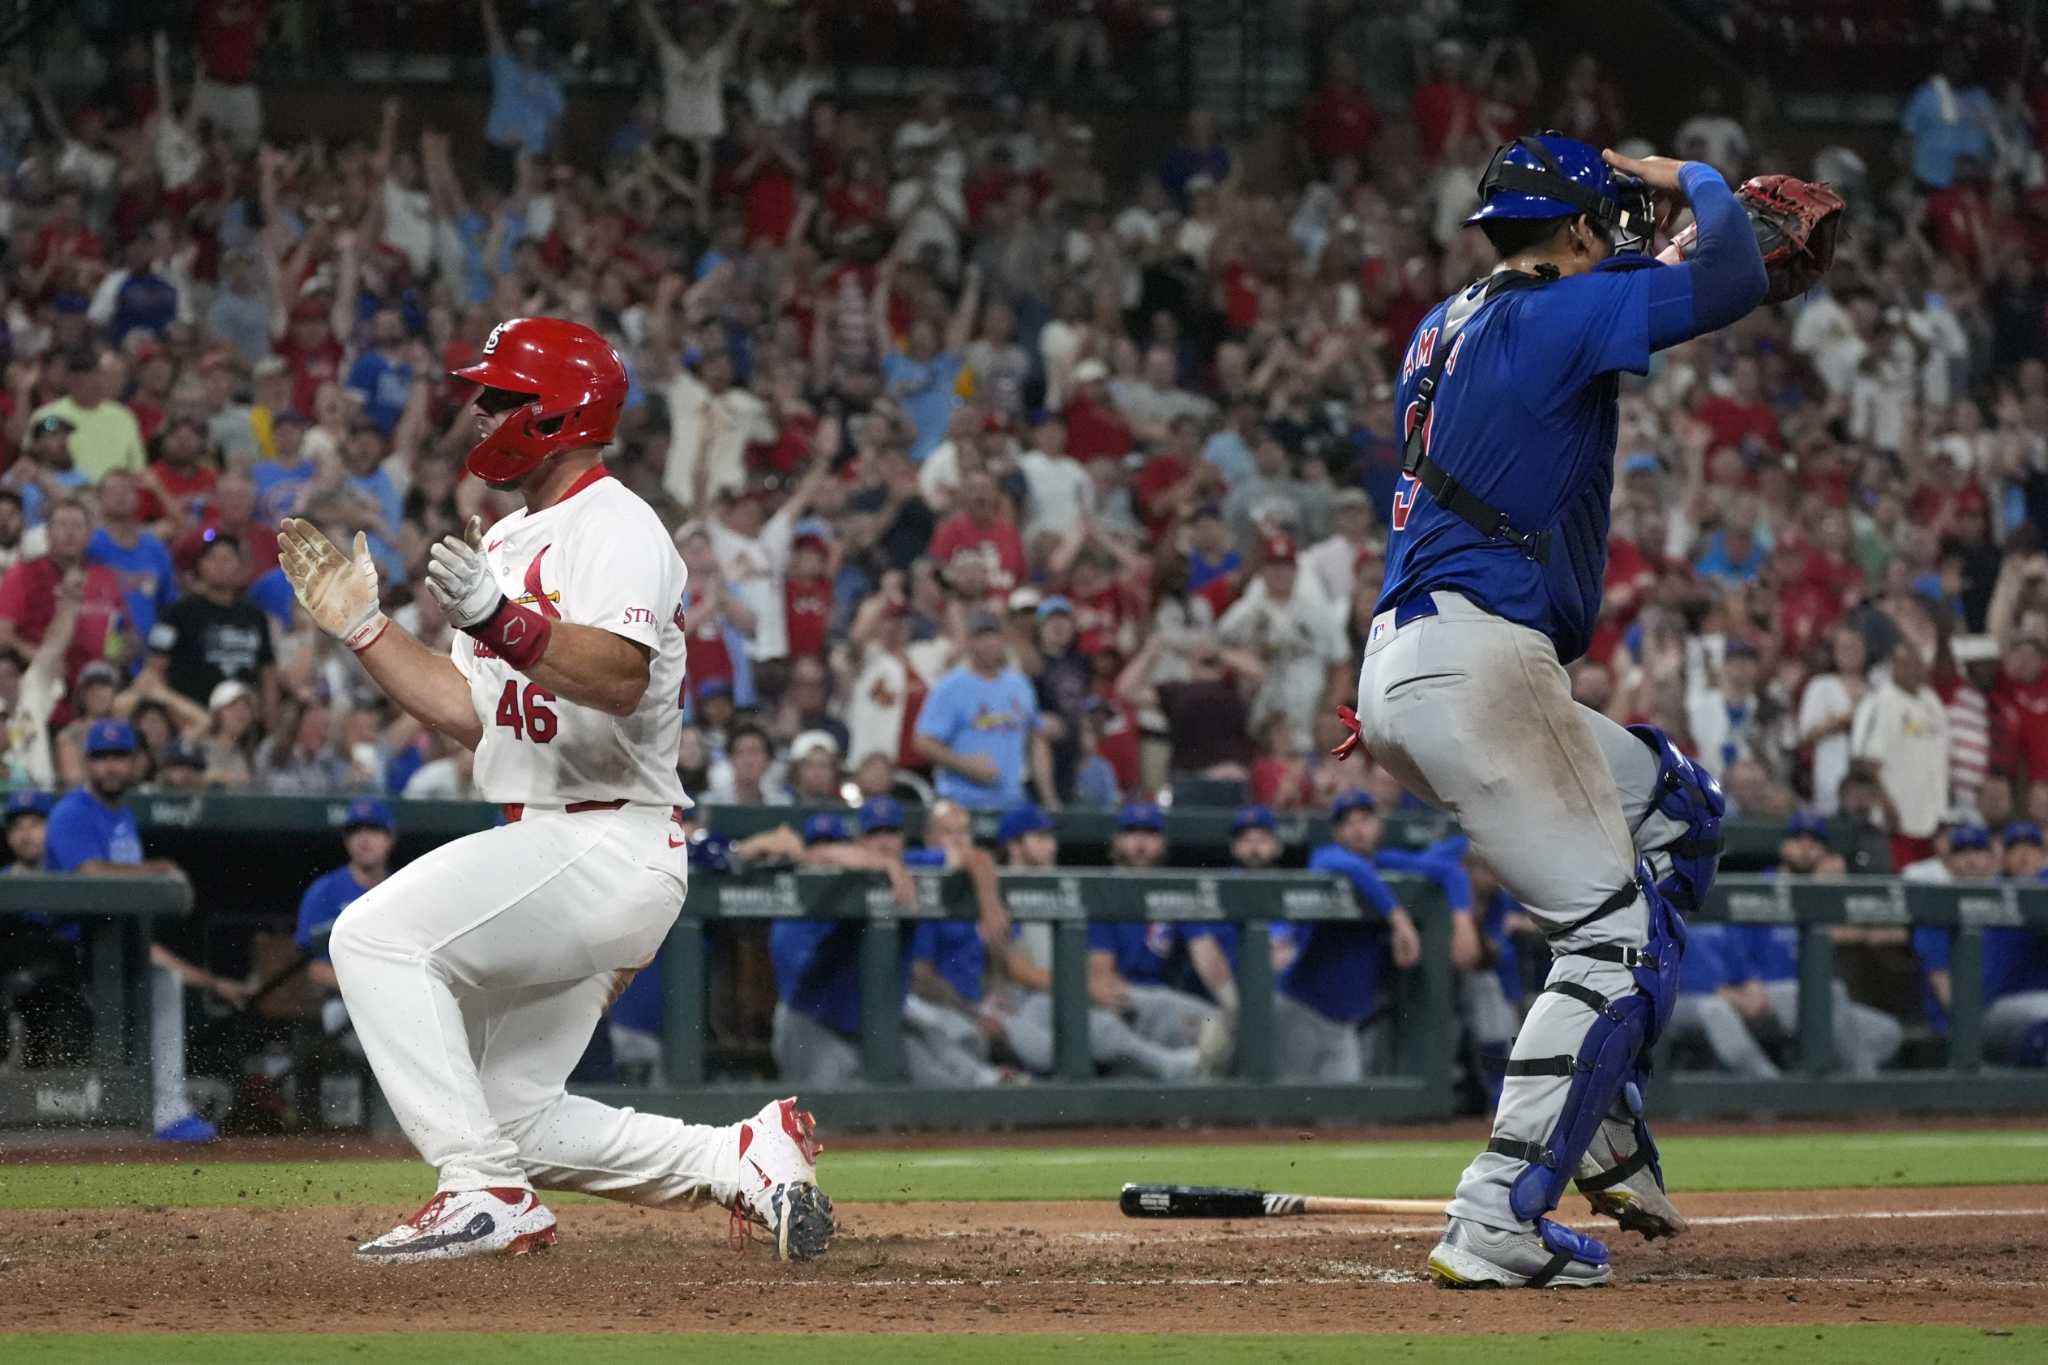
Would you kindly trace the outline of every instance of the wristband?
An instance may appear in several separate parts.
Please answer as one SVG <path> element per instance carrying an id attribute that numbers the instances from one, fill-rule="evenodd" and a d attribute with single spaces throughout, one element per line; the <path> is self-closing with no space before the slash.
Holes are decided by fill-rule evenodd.
<path id="1" fill-rule="evenodd" d="M 343 641 L 353 652 L 360 653 L 376 642 L 390 625 L 390 620 L 382 611 L 374 609 L 343 636 Z"/>
<path id="2" fill-rule="evenodd" d="M 541 660 L 552 634 L 552 622 L 541 613 L 501 597 L 498 607 L 486 619 L 464 630 L 516 670 L 525 672 Z"/>

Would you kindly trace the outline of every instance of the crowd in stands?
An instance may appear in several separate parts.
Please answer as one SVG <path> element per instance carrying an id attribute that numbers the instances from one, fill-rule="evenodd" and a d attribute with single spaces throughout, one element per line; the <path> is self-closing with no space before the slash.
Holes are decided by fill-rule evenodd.
<path id="1" fill-rule="evenodd" d="M 471 34 L 488 60 L 489 99 L 467 127 L 426 121 L 402 95 L 363 98 L 359 137 L 323 140 L 271 123 L 261 76 L 287 8 L 259 0 L 198 0 L 189 28 L 66 31 L 0 72 L 5 387 L 0 400 L 0 682 L 8 784 L 57 791 L 88 784 L 96 726 L 126 727 L 141 788 L 465 797 L 471 756 L 396 712 L 296 607 L 275 561 L 277 520 L 303 515 L 338 541 L 366 532 L 393 615 L 430 644 L 450 635 L 420 583 L 430 542 L 505 501 L 461 474 L 467 393 L 447 379 L 507 316 L 548 313 L 589 322 L 615 343 L 634 382 L 610 471 L 664 513 L 690 571 L 684 786 L 714 807 L 942 799 L 987 812 L 1191 799 L 1284 812 L 1412 805 L 1370 761 L 1331 762 L 1376 594 L 1400 461 L 1391 382 L 1414 323 L 1443 295 L 1492 268 L 1485 242 L 1459 226 L 1493 146 L 1534 129 L 1708 160 L 1730 178 L 1778 168 L 1830 177 L 1849 195 L 1852 228 L 1824 289 L 1676 349 L 1624 386 L 1606 606 L 1574 693 L 1618 720 L 1661 724 L 1723 778 L 1734 814 L 1807 826 L 1855 874 L 1952 859 L 1999 830 L 2008 855 L 2048 813 L 2048 202 L 2040 83 L 1985 89 L 1964 47 L 1901 99 L 1897 135 L 1796 166 L 1770 149 L 1775 130 L 1712 88 L 1675 130 L 1633 120 L 1626 83 L 1589 54 L 1547 71 L 1527 43 L 1414 22 L 1395 81 L 1330 43 L 1303 105 L 1232 129 L 1206 109 L 1102 118 L 1103 43 L 1142 56 L 1175 7 L 1065 4 L 1020 65 L 1031 79 L 990 99 L 933 82 L 905 101 L 842 98 L 835 5 L 614 6 L 601 59 L 646 73 L 632 99 L 583 84 L 592 59 L 561 8 L 480 0 Z M 564 128 L 608 99 L 618 111 L 603 139 L 570 143 Z M 1218 1064 L 1180 1020 L 1171 1067 Z"/>

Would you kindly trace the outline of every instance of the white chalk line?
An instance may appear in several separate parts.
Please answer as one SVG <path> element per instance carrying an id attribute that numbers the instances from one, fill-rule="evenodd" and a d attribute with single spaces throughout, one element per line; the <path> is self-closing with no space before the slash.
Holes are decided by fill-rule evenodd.
<path id="1" fill-rule="evenodd" d="M 1842 1221 L 1924 1220 L 1928 1219 L 2048 1217 L 2048 1208 L 2004 1209 L 1954 1208 L 1927 1210 L 1894 1210 L 1695 1216 L 1686 1220 L 1693 1227 L 1794 1224 Z M 1313 1226 L 1281 1227 L 1253 1226 L 1232 1228 L 1227 1232 L 1210 1224 L 1211 1235 L 1232 1240 L 1290 1240 L 1362 1235 L 1434 1235 L 1442 1230 L 1441 1222 L 1392 1224 L 1351 1219 L 1320 1221 Z M 1146 1230 L 1092 1230 L 1049 1234 L 1086 1243 L 1116 1243 L 1146 1239 Z M 931 1235 L 940 1238 L 978 1238 L 1010 1235 L 999 1229 L 944 1230 Z M 1606 1227 L 1605 1220 L 1569 1217 L 1559 1221 L 1586 1227 Z M 1190 1232 L 1194 1230 L 1188 1221 L 1177 1225 Z"/>

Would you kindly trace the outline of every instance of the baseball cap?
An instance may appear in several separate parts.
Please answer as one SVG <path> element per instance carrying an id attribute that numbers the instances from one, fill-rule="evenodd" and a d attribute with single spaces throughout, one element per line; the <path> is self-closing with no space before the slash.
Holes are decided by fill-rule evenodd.
<path id="1" fill-rule="evenodd" d="M 118 687 L 120 679 L 119 670 L 111 663 L 104 660 L 93 660 L 80 669 L 75 686 L 82 688 L 91 683 L 103 683 L 107 685 Z"/>
<path id="2" fill-rule="evenodd" d="M 67 419 L 57 414 L 48 414 L 36 421 L 31 428 L 31 435 L 40 436 L 59 432 L 68 433 L 75 430 L 74 424 Z"/>
<path id="3" fill-rule="evenodd" d="M 708 679 L 697 685 L 695 691 L 696 699 L 700 704 L 716 697 L 733 697 L 733 688 L 730 682 L 723 678 Z"/>
<path id="4" fill-rule="evenodd" d="M 195 746 L 182 740 L 173 740 L 161 753 L 159 766 L 163 769 L 182 768 L 204 769 L 206 765 L 205 757 Z"/>
<path id="5" fill-rule="evenodd" d="M 390 806 L 384 801 L 373 798 L 359 798 L 349 803 L 343 823 L 344 833 L 359 828 L 375 828 L 395 833 L 395 820 Z"/>
<path id="6" fill-rule="evenodd" d="M 54 800 L 49 794 L 35 791 L 18 791 L 9 796 L 4 809 L 4 823 L 10 825 L 17 816 L 32 814 L 47 817 L 54 805 Z"/>
<path id="7" fill-rule="evenodd" d="M 95 722 L 88 730 L 85 745 L 85 753 L 90 757 L 134 752 L 138 746 L 135 732 L 130 725 L 123 721 L 108 719 Z"/>
<path id="8" fill-rule="evenodd" d="M 1100 360 L 1090 359 L 1081 362 L 1072 372 L 1072 380 L 1077 385 L 1083 385 L 1104 380 L 1108 377 L 1108 369 Z"/>
<path id="9" fill-rule="evenodd" d="M 1333 824 L 1340 822 L 1351 812 L 1361 809 L 1370 812 L 1377 812 L 1377 802 L 1371 792 L 1361 788 L 1347 791 L 1336 797 L 1332 804 L 1330 817 Z"/>
<path id="10" fill-rule="evenodd" d="M 1052 818 L 1037 805 L 1026 803 L 1007 810 L 998 823 L 997 836 L 999 842 L 1008 843 L 1033 832 L 1054 830 L 1056 826 Z"/>
<path id="11" fill-rule="evenodd" d="M 2002 842 L 2009 847 L 2018 844 L 2031 844 L 2037 847 L 2047 846 L 2041 826 L 2031 822 L 2014 822 L 2006 826 L 2002 833 Z"/>
<path id="12" fill-rule="evenodd" d="M 1991 845 L 1990 833 L 1984 826 L 1973 824 L 1963 824 L 1951 828 L 1947 835 L 1950 852 L 1989 849 Z"/>
<path id="13" fill-rule="evenodd" d="M 1010 593 L 1006 602 L 1007 609 L 1011 612 L 1033 611 L 1039 608 L 1044 598 L 1038 589 L 1027 585 L 1016 588 Z"/>
<path id="14" fill-rule="evenodd" d="M 1805 836 L 1824 840 L 1827 836 L 1827 823 L 1825 818 L 1817 814 L 1809 812 L 1795 812 L 1788 820 L 1784 833 L 1786 838 Z"/>
<path id="15" fill-rule="evenodd" d="M 1349 509 L 1369 510 L 1372 506 L 1372 499 L 1363 489 L 1356 487 L 1345 487 L 1337 492 L 1331 499 L 1331 505 L 1334 511 L 1343 511 Z"/>
<path id="16" fill-rule="evenodd" d="M 1132 802 L 1124 805 L 1119 814 L 1117 828 L 1119 832 L 1140 830 L 1162 832 L 1164 828 L 1164 813 L 1158 805 L 1148 802 Z"/>
<path id="17" fill-rule="evenodd" d="M 1229 830 L 1233 837 L 1249 828 L 1259 828 L 1269 831 L 1274 831 L 1278 825 L 1271 809 L 1264 805 L 1250 805 L 1241 808 L 1235 813 Z"/>
<path id="18" fill-rule="evenodd" d="M 839 745 L 831 733 L 820 728 L 801 732 L 792 740 L 790 754 L 792 761 L 800 761 L 813 752 L 821 750 L 828 752 L 836 758 L 839 754 Z"/>
<path id="19" fill-rule="evenodd" d="M 1759 657 L 1757 648 L 1751 641 L 1738 637 L 1728 638 L 1724 646 L 1724 659 L 1746 658 L 1753 660 Z"/>
<path id="20" fill-rule="evenodd" d="M 967 631 L 970 636 L 999 632 L 1003 629 L 1000 618 L 992 611 L 983 608 L 972 611 L 967 620 Z"/>
<path id="21" fill-rule="evenodd" d="M 1036 619 L 1042 621 L 1055 614 L 1073 615 L 1073 608 L 1071 602 L 1065 596 L 1055 595 L 1045 599 L 1036 607 Z"/>
<path id="22" fill-rule="evenodd" d="M 301 427 L 309 427 L 311 423 L 309 417 L 295 409 L 286 409 L 275 414 L 272 419 L 273 428 L 284 425 L 295 425 Z"/>
<path id="23" fill-rule="evenodd" d="M 248 684 L 237 679 L 224 679 L 213 688 L 209 696 L 208 707 L 209 712 L 217 712 L 239 700 L 254 696 L 253 690 Z"/>
<path id="24" fill-rule="evenodd" d="M 1267 564 L 1292 564 L 1296 562 L 1296 546 L 1293 537 L 1284 533 L 1276 533 L 1266 538 L 1264 545 L 1264 559 Z"/>
<path id="25" fill-rule="evenodd" d="M 905 812 L 901 803 L 890 796 L 873 796 L 863 803 L 858 814 L 858 821 L 861 834 L 885 831 L 899 831 L 903 829 Z"/>
<path id="26" fill-rule="evenodd" d="M 831 524 L 822 517 L 806 517 L 797 523 L 793 529 L 792 546 L 801 545 L 807 542 L 815 544 L 819 549 L 828 551 L 834 538 Z"/>
<path id="27" fill-rule="evenodd" d="M 1664 466 L 1658 455 L 1648 452 L 1636 452 L 1628 457 L 1624 464 L 1624 473 L 1629 474 L 1663 474 Z"/>
<path id="28" fill-rule="evenodd" d="M 839 815 L 821 812 L 806 819 L 802 828 L 802 835 L 807 843 L 845 842 L 848 836 L 844 822 Z"/>

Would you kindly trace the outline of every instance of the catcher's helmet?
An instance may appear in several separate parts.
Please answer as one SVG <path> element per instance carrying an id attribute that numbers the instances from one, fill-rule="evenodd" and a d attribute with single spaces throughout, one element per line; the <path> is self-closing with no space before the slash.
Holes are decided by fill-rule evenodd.
<path id="1" fill-rule="evenodd" d="M 530 397 L 468 453 L 465 469 L 490 484 L 515 482 L 557 451 L 607 444 L 614 436 L 628 390 L 626 369 L 614 349 L 593 329 L 564 319 L 542 317 L 510 319 L 493 328 L 478 362 L 451 372 L 454 377 L 491 389 Z"/>
<path id="2" fill-rule="evenodd" d="M 1552 219 L 1587 214 L 1597 229 L 1610 238 L 1617 250 L 1640 250 L 1649 238 L 1652 226 L 1647 195 L 1632 177 L 1615 175 L 1594 147 L 1551 130 L 1504 143 L 1496 150 L 1478 185 L 1481 206 L 1463 221 L 1468 226 L 1496 219 Z"/>

